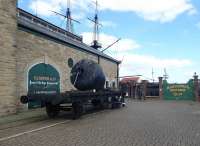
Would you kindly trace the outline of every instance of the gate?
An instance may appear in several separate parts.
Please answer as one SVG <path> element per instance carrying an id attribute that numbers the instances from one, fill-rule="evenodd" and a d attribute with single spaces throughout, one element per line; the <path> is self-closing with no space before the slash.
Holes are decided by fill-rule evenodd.
<path id="1" fill-rule="evenodd" d="M 166 100 L 193 100 L 193 101 L 195 100 L 194 85 L 194 81 L 192 80 L 191 79 L 188 83 L 184 84 L 169 84 L 165 79 L 163 82 L 163 98 Z"/>
<path id="2" fill-rule="evenodd" d="M 159 83 L 158 83 L 152 82 L 154 83 L 147 83 L 147 87 L 145 88 L 147 88 L 146 95 L 148 97 L 159 97 Z"/>
<path id="3" fill-rule="evenodd" d="M 41 63 L 34 66 L 29 70 L 28 75 L 28 93 L 31 94 L 55 94 L 60 92 L 60 79 L 59 72 L 52 66 L 48 64 L 42 63 Z M 34 108 L 41 107 L 41 103 L 39 102 L 30 102 L 28 106 L 28 108 Z"/>

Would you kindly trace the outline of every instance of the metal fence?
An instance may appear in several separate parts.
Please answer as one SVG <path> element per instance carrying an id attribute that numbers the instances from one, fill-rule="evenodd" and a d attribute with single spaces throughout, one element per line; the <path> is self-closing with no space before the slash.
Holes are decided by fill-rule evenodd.
<path id="1" fill-rule="evenodd" d="M 155 97 L 159 96 L 159 83 L 147 83 L 147 91 L 146 96 L 153 97 Z"/>

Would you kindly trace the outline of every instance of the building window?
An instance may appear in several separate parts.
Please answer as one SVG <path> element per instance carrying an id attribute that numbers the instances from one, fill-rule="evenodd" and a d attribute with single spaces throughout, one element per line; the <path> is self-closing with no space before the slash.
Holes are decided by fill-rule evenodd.
<path id="1" fill-rule="evenodd" d="M 72 58 L 69 58 L 68 61 L 68 65 L 71 69 L 72 68 L 74 63 Z"/>

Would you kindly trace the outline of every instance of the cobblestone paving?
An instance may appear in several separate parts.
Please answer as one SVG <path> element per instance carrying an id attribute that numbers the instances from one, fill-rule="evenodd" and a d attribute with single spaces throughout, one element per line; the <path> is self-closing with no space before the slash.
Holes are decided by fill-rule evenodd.
<path id="1" fill-rule="evenodd" d="M 200 103 L 188 102 L 149 101 L 141 102 L 129 101 L 127 107 L 115 110 L 110 110 L 98 113 L 94 115 L 88 116 L 84 116 L 80 119 L 75 121 L 71 121 L 68 123 L 37 132 L 32 133 L 5 141 L 0 142 L 0 146 L 200 146 Z"/>

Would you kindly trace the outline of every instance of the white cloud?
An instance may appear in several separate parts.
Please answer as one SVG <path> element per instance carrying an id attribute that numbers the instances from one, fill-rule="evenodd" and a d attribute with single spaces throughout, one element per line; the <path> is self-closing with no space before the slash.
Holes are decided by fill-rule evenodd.
<path id="1" fill-rule="evenodd" d="M 110 52 L 115 52 L 117 50 L 118 52 L 131 51 L 136 50 L 134 49 L 139 49 L 141 47 L 140 44 L 138 44 L 135 40 L 127 38 L 122 38 L 121 40 L 110 48 L 109 49 Z M 106 33 L 102 33 L 99 35 L 100 41 L 101 45 L 102 43 L 102 48 L 105 48 L 110 45 L 118 39 L 117 37 L 110 35 L 104 34 Z M 84 32 L 86 33 L 82 33 L 83 39 L 83 41 L 87 44 L 91 44 L 91 43 L 93 39 L 93 34 L 90 32 Z"/>
<path id="2" fill-rule="evenodd" d="M 100 20 L 100 24 L 102 25 L 99 25 L 100 30 L 102 28 L 107 28 L 105 27 L 115 29 L 117 26 L 117 24 L 111 21 L 108 21 Z M 85 22 L 86 26 L 90 28 L 94 28 L 94 23 L 90 21 L 86 20 Z M 93 19 L 92 17 L 91 19 Z"/>
<path id="3" fill-rule="evenodd" d="M 187 59 L 179 59 L 159 58 L 154 56 L 146 55 L 141 55 L 132 53 L 132 54 L 125 53 L 124 56 L 123 62 L 122 62 L 120 70 L 120 74 L 121 76 L 128 75 L 133 75 L 138 74 L 143 75 L 150 78 L 152 77 L 152 67 L 154 70 L 154 78 L 157 79 L 157 77 L 162 76 L 163 76 L 164 72 L 164 68 L 166 68 L 168 72 L 170 77 L 169 80 L 171 82 L 186 82 L 189 78 L 193 77 L 188 75 L 183 74 L 186 72 L 189 72 L 191 76 L 193 72 L 191 68 L 190 68 L 193 64 L 193 62 Z M 120 58 L 121 58 L 121 56 L 117 57 Z"/>
<path id="4" fill-rule="evenodd" d="M 165 22 L 173 21 L 176 17 L 185 12 L 189 14 L 190 15 L 197 13 L 197 11 L 194 7 L 191 2 L 191 0 L 112 0 L 106 1 L 108 0 L 99 0 L 101 10 L 106 10 L 118 11 L 127 12 L 133 12 L 135 13 L 146 20 L 154 21 Z M 65 7 L 66 9 L 66 0 L 37 0 L 38 2 L 38 13 L 42 15 L 49 15 L 51 14 L 47 11 L 50 9 L 51 10 L 61 10 L 61 8 Z M 77 10 L 85 11 L 91 13 L 91 8 L 87 5 L 91 4 L 91 0 L 72 0 L 71 2 L 73 8 L 77 8 Z M 35 10 L 36 1 L 33 1 L 31 5 L 31 9 Z"/>
<path id="5" fill-rule="evenodd" d="M 117 24 L 112 21 L 103 21 L 99 22 L 104 26 L 102 27 L 113 27 L 113 28 L 117 27 Z"/>
<path id="6" fill-rule="evenodd" d="M 36 0 L 32 0 L 29 7 L 34 11 L 38 13 L 38 15 L 45 16 L 50 16 L 57 15 L 52 12 L 53 11 L 54 11 L 58 12 L 62 14 L 64 14 L 67 9 L 67 1 L 65 0 Z M 86 10 L 81 1 L 79 4 L 78 0 L 71 0 L 71 4 L 70 4 L 72 9 L 74 10 L 78 9 L 79 10 L 72 14 L 72 15 L 74 19 L 81 19 L 85 17 L 85 12 Z M 81 8 L 80 6 L 81 3 Z"/>
<path id="7" fill-rule="evenodd" d="M 35 1 L 31 1 L 33 2 L 30 4 L 30 8 L 34 11 L 39 15 L 46 16 L 50 16 L 54 14 L 50 11 L 55 11 L 60 12 L 61 10 L 60 4 L 56 2 L 49 0 L 39 0 Z"/>
<path id="8" fill-rule="evenodd" d="M 120 42 L 109 49 L 109 52 L 104 52 L 106 53 L 121 61 L 122 60 L 123 60 L 120 68 L 120 76 L 133 75 L 137 75 L 139 74 L 151 78 L 152 67 L 153 68 L 155 73 L 154 76 L 156 80 L 158 76 L 163 76 L 164 72 L 163 71 L 165 67 L 169 73 L 171 82 L 185 82 L 190 78 L 192 77 L 191 74 L 193 74 L 194 69 L 190 67 L 194 65 L 192 61 L 188 59 L 166 58 L 161 58 L 154 56 L 137 54 L 136 50 L 135 49 L 141 48 L 141 45 L 137 43 L 137 41 L 127 38 L 126 39 L 122 39 Z M 102 42 L 104 48 L 116 40 L 117 40 L 117 37 L 105 34 L 100 34 L 101 44 Z M 87 44 L 90 44 L 92 41 L 92 33 L 87 32 L 82 34 L 84 39 L 83 41 Z M 117 46 L 118 53 L 115 52 Z"/>
<path id="9" fill-rule="evenodd" d="M 132 63 L 137 64 L 139 66 L 147 66 L 151 67 L 154 66 L 156 68 L 170 68 L 168 69 L 182 68 L 186 66 L 189 66 L 193 63 L 189 60 L 185 59 L 163 59 L 155 57 L 156 56 L 144 55 L 132 54 L 124 53 L 123 55 L 125 56 L 124 61 L 124 66 L 131 66 Z"/>
<path id="10" fill-rule="evenodd" d="M 99 0 L 102 9 L 109 9 L 115 11 L 131 11 L 136 13 L 141 17 L 142 17 L 147 20 L 155 21 L 166 22 L 174 20 L 177 16 L 185 12 L 191 13 L 195 11 L 195 9 L 190 0 L 118 0 L 116 3 L 116 0 L 109 0 L 111 1 L 103 0 Z"/>
<path id="11" fill-rule="evenodd" d="M 73 19 L 78 20 L 82 19 L 86 17 L 86 14 L 82 11 L 78 11 L 80 12 L 73 13 L 73 17 L 72 15 Z"/>

